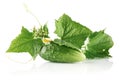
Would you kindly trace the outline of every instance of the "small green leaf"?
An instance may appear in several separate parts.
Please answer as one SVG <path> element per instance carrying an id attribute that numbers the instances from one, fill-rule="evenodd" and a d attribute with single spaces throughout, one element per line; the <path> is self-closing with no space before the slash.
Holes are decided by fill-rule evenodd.
<path id="1" fill-rule="evenodd" d="M 89 40 L 89 44 L 88 42 L 86 53 L 85 54 L 87 58 L 98 58 L 111 57 L 110 53 L 109 55 L 109 50 L 113 45 L 113 43 L 112 39 L 108 34 L 104 33 L 104 30 L 98 32 L 94 32 L 91 36 L 90 34 Z"/>
<path id="2" fill-rule="evenodd" d="M 65 41 L 60 39 L 55 39 L 54 42 L 55 43 L 61 46 L 64 45 L 64 46 L 71 47 L 71 48 L 79 50 L 78 47 L 77 47 L 71 43 Z"/>
<path id="3" fill-rule="evenodd" d="M 34 60 L 38 54 L 40 50 L 43 45 L 42 40 L 40 38 L 36 39 L 34 39 L 33 34 L 33 33 L 28 31 L 26 28 L 22 27 L 21 34 L 20 34 L 16 37 L 17 38 L 12 41 L 10 46 L 8 50 L 6 51 L 9 52 L 29 52 L 29 53 L 33 58 Z"/>
<path id="4" fill-rule="evenodd" d="M 43 27 L 43 36 L 46 37 L 50 37 L 48 35 L 49 33 L 48 28 L 46 23 Z"/>
<path id="5" fill-rule="evenodd" d="M 81 61 L 86 59 L 85 55 L 81 52 L 75 49 L 73 49 L 69 47 L 62 45 L 61 46 L 53 42 L 49 43 L 51 44 L 45 46 L 41 49 L 40 56 L 46 60 L 48 60 L 54 62 L 62 62 L 66 63 L 75 62 Z"/>
<path id="6" fill-rule="evenodd" d="M 92 33 L 92 31 L 86 27 L 72 20 L 68 15 L 65 14 L 62 16 L 57 20 L 56 19 L 56 23 L 55 21 L 56 28 L 55 32 L 61 39 L 62 40 L 67 43 L 69 43 L 73 45 L 78 48 L 82 48 L 81 47 L 84 43 L 84 42 L 88 36 Z"/>
<path id="7" fill-rule="evenodd" d="M 33 28 L 34 39 L 35 38 L 44 38 L 42 37 L 47 38 L 50 37 L 48 35 L 49 33 L 48 28 L 46 23 L 45 25 L 40 27 L 38 30 L 35 28 Z"/>

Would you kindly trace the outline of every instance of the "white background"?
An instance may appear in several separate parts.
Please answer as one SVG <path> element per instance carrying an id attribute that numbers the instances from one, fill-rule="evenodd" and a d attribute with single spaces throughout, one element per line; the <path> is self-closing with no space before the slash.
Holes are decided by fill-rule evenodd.
<path id="1" fill-rule="evenodd" d="M 120 4 L 119 0 L 0 0 L 0 80 L 120 80 L 120 50 L 119 52 L 120 44 L 120 38 L 119 34 L 120 34 L 119 30 L 120 24 Z M 52 63 L 44 60 L 38 56 L 35 61 L 30 60 L 31 56 L 30 55 L 26 53 L 20 54 L 7 54 L 6 51 L 9 46 L 11 41 L 19 34 L 22 26 L 24 25 L 27 29 L 31 30 L 34 26 L 39 27 L 38 23 L 34 17 L 28 13 L 26 11 L 23 5 L 26 4 L 29 8 L 37 17 L 42 25 L 46 23 L 47 21 L 50 31 L 50 35 L 53 39 L 56 36 L 53 34 L 55 26 L 54 25 L 54 20 L 57 19 L 64 13 L 68 14 L 74 20 L 88 27 L 94 31 L 96 31 L 101 30 L 106 28 L 106 33 L 107 33 L 112 36 L 114 42 L 114 46 L 111 50 L 110 48 L 110 53 L 113 57 L 111 59 L 91 60 L 87 60 L 83 62 L 71 64 L 56 63 Z"/>

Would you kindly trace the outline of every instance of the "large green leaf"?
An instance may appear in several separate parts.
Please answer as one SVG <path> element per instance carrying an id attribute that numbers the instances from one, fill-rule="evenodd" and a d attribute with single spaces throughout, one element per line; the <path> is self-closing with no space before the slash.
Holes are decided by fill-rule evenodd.
<path id="1" fill-rule="evenodd" d="M 76 62 L 81 61 L 86 59 L 85 55 L 81 52 L 75 49 L 62 45 L 61 46 L 53 42 L 51 42 L 51 44 L 45 46 L 41 49 L 40 56 L 45 59 L 53 62 Z"/>
<path id="2" fill-rule="evenodd" d="M 104 33 L 104 30 L 98 32 L 94 32 L 89 38 L 89 42 L 87 46 L 87 49 L 85 54 L 87 58 L 100 58 L 109 57 L 112 55 L 109 55 L 109 51 L 108 50 L 113 46 L 113 42 L 112 39 L 108 34 Z"/>
<path id="3" fill-rule="evenodd" d="M 81 47 L 84 43 L 84 42 L 89 35 L 90 35 L 92 31 L 86 27 L 72 20 L 68 15 L 65 14 L 62 16 L 57 20 L 56 19 L 55 25 L 56 23 L 56 28 L 55 32 L 61 39 L 62 40 L 65 42 L 69 43 L 78 48 L 82 48 Z M 70 47 L 72 47 L 71 45 Z"/>
<path id="4" fill-rule="evenodd" d="M 6 51 L 9 52 L 29 52 L 29 53 L 33 58 L 34 60 L 35 58 L 39 52 L 41 48 L 43 45 L 42 40 L 40 38 L 36 39 L 34 39 L 33 33 L 28 31 L 26 28 L 22 27 L 21 34 L 20 34 L 16 37 L 17 38 L 12 41 L 10 46 L 8 50 Z"/>

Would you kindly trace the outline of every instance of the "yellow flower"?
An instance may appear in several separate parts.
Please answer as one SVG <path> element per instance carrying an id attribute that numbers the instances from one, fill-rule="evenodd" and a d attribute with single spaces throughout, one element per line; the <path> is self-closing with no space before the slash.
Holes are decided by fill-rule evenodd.
<path id="1" fill-rule="evenodd" d="M 50 38 L 44 38 L 42 39 L 43 43 L 48 44 L 52 41 Z"/>

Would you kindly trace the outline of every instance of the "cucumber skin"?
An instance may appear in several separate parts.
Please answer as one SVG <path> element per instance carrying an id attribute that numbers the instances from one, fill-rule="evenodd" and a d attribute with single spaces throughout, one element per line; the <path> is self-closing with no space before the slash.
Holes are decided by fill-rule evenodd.
<path id="1" fill-rule="evenodd" d="M 61 46 L 55 43 L 51 43 L 51 44 L 46 45 L 41 49 L 40 56 L 44 59 L 52 62 L 67 63 L 72 63 L 82 61 L 86 59 L 85 55 L 79 51 L 71 48 L 69 47 L 67 47 L 63 45 Z"/>

